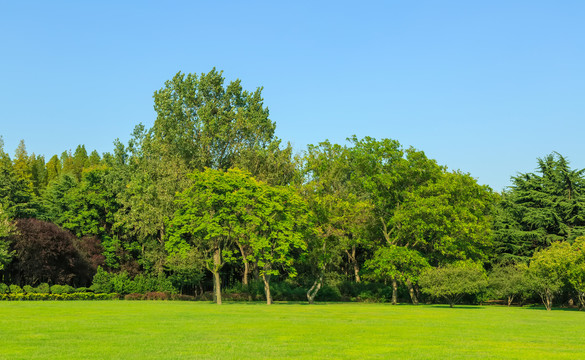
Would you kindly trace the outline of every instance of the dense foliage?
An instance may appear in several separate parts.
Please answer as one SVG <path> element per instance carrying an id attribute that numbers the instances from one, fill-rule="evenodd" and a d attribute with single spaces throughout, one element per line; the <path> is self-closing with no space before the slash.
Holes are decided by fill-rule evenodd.
<path id="1" fill-rule="evenodd" d="M 444 297 L 451 305 L 460 300 L 506 299 L 507 303 L 540 300 L 549 308 L 556 302 L 585 304 L 585 258 L 582 237 L 585 233 L 585 170 L 572 170 L 567 159 L 556 152 L 538 160 L 538 172 L 515 175 L 509 189 L 498 195 L 468 174 L 447 169 L 417 149 L 403 147 L 397 140 L 350 137 L 345 145 L 324 141 L 296 155 L 275 136 L 275 126 L 259 90 L 245 91 L 238 79 L 226 84 L 221 72 L 213 70 L 205 74 L 177 74 L 154 94 L 155 122 L 150 130 L 139 123 L 126 145 L 117 140 L 111 153 L 90 152 L 82 145 L 46 160 L 43 156 L 28 153 L 22 140 L 11 159 L 0 145 L 0 281 L 29 293 L 38 286 L 91 286 L 95 292 L 191 294 L 221 302 L 222 292 L 229 299 L 289 299 L 325 300 L 430 301 Z"/>

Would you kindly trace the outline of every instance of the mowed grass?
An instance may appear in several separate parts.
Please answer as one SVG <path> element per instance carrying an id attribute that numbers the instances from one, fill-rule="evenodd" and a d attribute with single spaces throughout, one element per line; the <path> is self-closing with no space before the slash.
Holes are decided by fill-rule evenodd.
<path id="1" fill-rule="evenodd" d="M 0 302 L 0 359 L 367 359 L 471 359 L 581 359 L 585 358 L 585 312 L 520 308 L 459 306 L 452 309 L 446 306 L 424 306 L 348 303 L 314 305 L 278 303 L 270 306 L 260 303 L 228 303 L 221 306 L 200 302 L 126 301 L 73 301 L 69 302 Z"/>

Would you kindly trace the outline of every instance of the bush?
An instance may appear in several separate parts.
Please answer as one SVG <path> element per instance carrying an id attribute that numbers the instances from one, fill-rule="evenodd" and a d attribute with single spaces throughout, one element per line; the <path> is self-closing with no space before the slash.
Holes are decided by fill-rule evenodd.
<path id="1" fill-rule="evenodd" d="M 72 287 L 68 285 L 54 285 L 50 287 L 50 289 L 51 293 L 56 294 L 70 294 L 75 292 L 75 289 Z"/>
<path id="2" fill-rule="evenodd" d="M 53 301 L 66 300 L 114 300 L 119 298 L 119 294 L 111 293 L 96 294 L 89 292 L 84 293 L 57 294 L 41 293 L 34 293 L 28 294 L 20 293 L 0 294 L 0 300 L 11 301 L 21 301 L 25 300 L 32 301 L 45 301 L 49 300 Z"/>
<path id="3" fill-rule="evenodd" d="M 95 292 L 113 292 L 121 294 L 129 294 L 136 293 L 145 294 L 151 292 L 155 292 L 176 293 L 177 291 L 170 279 L 166 277 L 163 272 L 156 276 L 140 274 L 131 279 L 127 272 L 121 272 L 117 274 L 108 273 L 99 266 L 93 280 L 93 283 L 90 289 Z"/>
<path id="4" fill-rule="evenodd" d="M 146 298 L 146 300 L 169 300 L 169 295 L 163 292 L 149 292 L 145 294 Z"/>
<path id="5" fill-rule="evenodd" d="M 23 294 L 24 292 L 22 288 L 20 286 L 16 285 L 9 285 L 10 293 L 15 294 Z"/>
<path id="6" fill-rule="evenodd" d="M 386 285 L 382 283 L 372 282 L 367 282 L 367 281 L 358 283 L 351 281 L 344 281 L 339 284 L 338 288 L 341 296 L 340 301 L 347 301 L 380 302 L 386 302 L 391 300 L 393 291 L 391 286 Z M 403 289 L 399 285 L 399 298 L 404 298 Z"/>
<path id="7" fill-rule="evenodd" d="M 170 294 L 170 298 L 171 300 L 186 301 L 195 301 L 195 297 L 194 296 L 178 294 Z"/>
<path id="8" fill-rule="evenodd" d="M 12 248 L 17 254 L 11 263 L 6 266 L 5 273 L 13 278 L 19 278 L 21 282 L 30 284 L 39 281 L 62 284 L 71 283 L 74 279 L 78 283 L 87 283 L 91 278 L 92 270 L 84 257 L 76 247 L 77 240 L 74 235 L 54 224 L 36 219 L 21 219 L 16 221 L 17 232 L 12 238 Z"/>
<path id="9" fill-rule="evenodd" d="M 37 287 L 35 292 L 38 293 L 42 293 L 46 294 L 50 293 L 50 288 L 49 284 L 45 283 L 42 283 L 38 286 Z"/>
<path id="10" fill-rule="evenodd" d="M 145 300 L 145 294 L 136 293 L 132 293 L 124 296 L 124 299 L 127 300 Z"/>
<path id="11" fill-rule="evenodd" d="M 35 289 L 31 286 L 30 285 L 26 285 L 23 287 L 23 291 L 28 294 L 35 293 Z"/>
<path id="12" fill-rule="evenodd" d="M 328 285 L 324 285 L 317 294 L 316 299 L 316 300 L 321 301 L 340 301 L 342 298 L 341 293 L 338 287 Z M 306 296 L 306 291 L 305 293 L 305 298 Z"/>

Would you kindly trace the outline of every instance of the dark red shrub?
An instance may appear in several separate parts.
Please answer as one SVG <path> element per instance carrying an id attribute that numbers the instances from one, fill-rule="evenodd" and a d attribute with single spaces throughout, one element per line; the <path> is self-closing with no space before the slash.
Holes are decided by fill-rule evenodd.
<path id="1" fill-rule="evenodd" d="M 145 294 L 146 296 L 146 300 L 169 300 L 169 296 L 167 293 L 161 292 L 149 292 Z"/>
<path id="2" fill-rule="evenodd" d="M 93 272 L 97 271 L 97 267 L 100 266 L 104 267 L 105 263 L 104 249 L 99 238 L 95 236 L 85 236 L 77 243 L 80 253 L 84 255 Z"/>
<path id="3" fill-rule="evenodd" d="M 21 219 L 16 222 L 17 233 L 11 238 L 11 249 L 15 251 L 15 256 L 6 270 L 6 275 L 10 278 L 12 283 L 34 285 L 41 283 L 58 284 L 67 284 L 75 286 L 86 286 L 90 284 L 93 273 L 86 259 L 75 245 L 77 239 L 69 232 L 52 223 L 34 219 Z"/>

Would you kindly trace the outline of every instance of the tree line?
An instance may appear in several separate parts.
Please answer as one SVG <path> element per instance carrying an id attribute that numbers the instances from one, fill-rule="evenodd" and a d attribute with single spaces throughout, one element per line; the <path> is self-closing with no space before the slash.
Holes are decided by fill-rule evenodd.
<path id="1" fill-rule="evenodd" d="M 178 73 L 154 94 L 155 124 L 149 129 L 139 123 L 126 144 L 116 140 L 111 153 L 88 152 L 84 145 L 45 160 L 41 155 L 29 154 L 22 140 L 12 158 L 0 145 L 0 282 L 21 286 L 55 285 L 90 286 L 99 277 L 154 277 L 185 294 L 213 292 L 213 298 L 219 305 L 226 288 L 246 290 L 254 283 L 262 286 L 267 303 L 272 303 L 272 287 L 284 285 L 302 289 L 311 304 L 325 291 L 339 291 L 344 287 L 389 289 L 387 299 L 395 303 L 404 295 L 416 304 L 422 296 L 448 298 L 451 305 L 462 296 L 482 296 L 489 287 L 492 297 L 508 299 L 540 295 L 545 305 L 557 299 L 577 299 L 583 306 L 585 213 L 583 209 L 584 170 L 574 170 L 562 155 L 554 153 L 538 159 L 536 172 L 515 175 L 509 189 L 497 194 L 467 173 L 449 170 L 413 147 L 405 148 L 397 140 L 350 137 L 345 145 L 323 141 L 298 154 L 275 136 L 275 126 L 259 90 L 245 91 L 238 79 L 227 84 L 221 72 L 214 69 L 200 75 Z M 449 278 L 442 290 L 432 287 Z M 514 291 L 502 289 L 515 284 Z"/>

